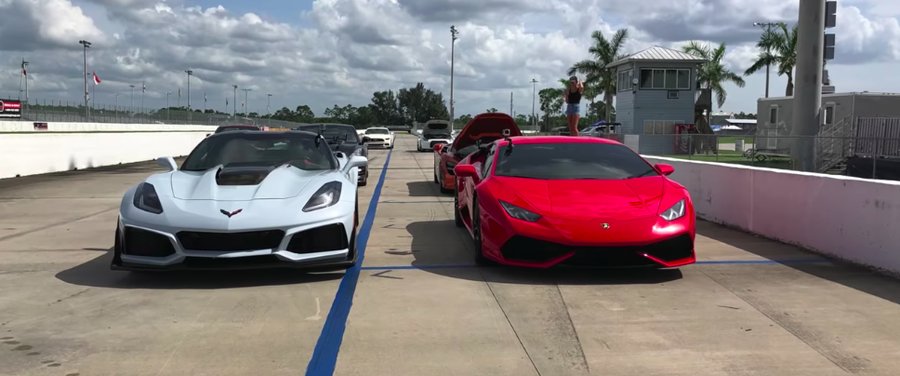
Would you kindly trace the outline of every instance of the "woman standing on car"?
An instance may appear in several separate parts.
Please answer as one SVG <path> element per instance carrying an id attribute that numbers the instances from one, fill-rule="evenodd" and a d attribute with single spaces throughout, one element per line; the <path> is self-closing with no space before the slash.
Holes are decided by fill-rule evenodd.
<path id="1" fill-rule="evenodd" d="M 564 96 L 566 104 L 566 113 L 568 122 L 569 134 L 572 136 L 578 136 L 578 126 L 580 115 L 580 103 L 584 90 L 583 82 L 579 81 L 578 77 L 574 75 L 570 77 Z"/>

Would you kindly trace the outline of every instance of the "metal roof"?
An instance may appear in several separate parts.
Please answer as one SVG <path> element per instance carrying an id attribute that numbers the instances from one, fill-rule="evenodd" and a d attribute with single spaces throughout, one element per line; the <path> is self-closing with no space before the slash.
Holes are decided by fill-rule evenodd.
<path id="1" fill-rule="evenodd" d="M 676 61 L 679 62 L 693 62 L 702 63 L 706 60 L 681 51 L 658 46 L 654 46 L 638 52 L 613 62 L 606 66 L 610 68 L 630 62 L 635 61 L 642 61 L 649 62 L 653 61 L 666 62 Z"/>

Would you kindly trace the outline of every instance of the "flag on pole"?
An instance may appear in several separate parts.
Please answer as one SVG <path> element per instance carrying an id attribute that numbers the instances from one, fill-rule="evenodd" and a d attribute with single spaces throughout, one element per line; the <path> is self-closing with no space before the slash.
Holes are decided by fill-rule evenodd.
<path id="1" fill-rule="evenodd" d="M 27 62 L 23 60 L 21 66 L 23 76 L 27 76 L 27 72 L 26 68 L 28 64 Z"/>
<path id="2" fill-rule="evenodd" d="M 95 86 L 100 84 L 101 83 L 101 79 L 99 77 L 96 73 L 97 72 L 93 72 L 93 81 Z"/>

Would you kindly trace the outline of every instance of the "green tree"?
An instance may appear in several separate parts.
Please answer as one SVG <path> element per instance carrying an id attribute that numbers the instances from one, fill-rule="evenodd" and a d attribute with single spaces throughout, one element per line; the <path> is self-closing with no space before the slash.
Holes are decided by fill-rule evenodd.
<path id="1" fill-rule="evenodd" d="M 298 122 L 307 123 L 312 122 L 315 117 L 313 110 L 307 105 L 298 105 L 295 111 L 294 121 Z"/>
<path id="2" fill-rule="evenodd" d="M 546 129 L 550 127 L 550 118 L 558 114 L 562 108 L 563 102 L 563 89 L 555 88 L 546 88 L 539 91 L 538 94 L 540 106 L 540 110 L 544 113 L 544 128 Z"/>
<path id="3" fill-rule="evenodd" d="M 607 68 L 607 65 L 624 57 L 621 50 L 628 36 L 628 29 L 620 29 L 613 35 L 612 39 L 607 40 L 599 29 L 592 33 L 593 44 L 588 50 L 594 58 L 581 61 L 576 63 L 569 69 L 568 74 L 572 75 L 579 72 L 585 75 L 586 89 L 586 95 L 588 86 L 594 86 L 592 94 L 603 93 L 606 108 L 611 110 L 613 98 L 615 96 L 617 79 L 615 69 Z M 611 119 L 611 111 L 606 111 L 606 119 Z"/>
<path id="4" fill-rule="evenodd" d="M 740 87 L 745 87 L 745 81 L 737 74 L 727 69 L 724 65 L 722 61 L 725 55 L 726 47 L 724 43 L 720 43 L 719 46 L 713 49 L 708 45 L 692 41 L 683 47 L 683 51 L 690 54 L 704 59 L 705 61 L 698 70 L 698 83 L 702 89 L 709 90 L 716 95 L 716 101 L 720 109 L 724 104 L 727 97 L 727 92 L 722 85 L 729 81 Z"/>
<path id="5" fill-rule="evenodd" d="M 459 124 L 460 127 L 464 126 L 474 118 L 471 114 L 464 114 L 466 115 L 458 116 L 456 124 Z"/>
<path id="6" fill-rule="evenodd" d="M 797 52 L 797 36 L 798 28 L 796 25 L 789 31 L 786 23 L 779 23 L 775 30 L 768 30 L 764 31 L 756 45 L 761 51 L 756 60 L 744 73 L 746 75 L 751 75 L 765 68 L 767 64 L 776 66 L 778 75 L 786 75 L 788 79 L 785 92 L 787 96 L 792 96 L 794 87 L 793 78 L 794 68 L 796 64 Z"/>
<path id="7" fill-rule="evenodd" d="M 492 108 L 487 109 L 485 112 L 490 113 L 497 113 L 498 111 L 497 109 L 492 107 Z"/>
<path id="8" fill-rule="evenodd" d="M 400 112 L 400 108 L 396 97 L 392 90 L 373 93 L 372 102 L 368 107 L 375 121 L 382 124 L 397 124 L 403 122 L 403 118 Z"/>

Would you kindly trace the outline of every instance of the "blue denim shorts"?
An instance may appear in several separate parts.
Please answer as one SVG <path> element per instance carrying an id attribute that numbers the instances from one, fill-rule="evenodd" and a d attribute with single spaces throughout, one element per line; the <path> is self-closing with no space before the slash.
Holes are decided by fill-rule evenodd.
<path id="1" fill-rule="evenodd" d="M 576 104 L 568 103 L 565 111 L 566 115 L 578 115 L 580 112 L 580 104 Z"/>

